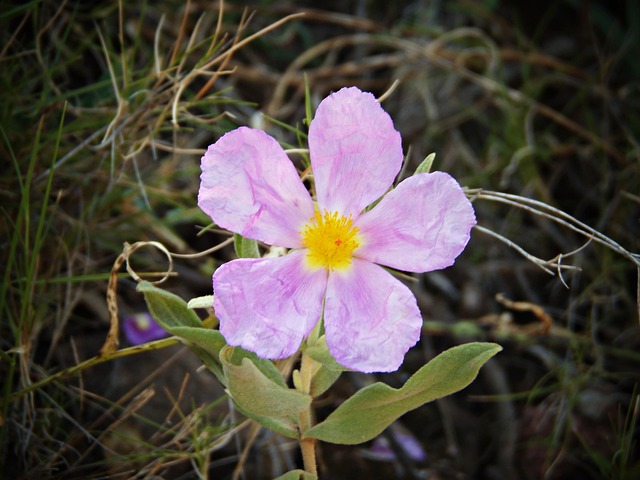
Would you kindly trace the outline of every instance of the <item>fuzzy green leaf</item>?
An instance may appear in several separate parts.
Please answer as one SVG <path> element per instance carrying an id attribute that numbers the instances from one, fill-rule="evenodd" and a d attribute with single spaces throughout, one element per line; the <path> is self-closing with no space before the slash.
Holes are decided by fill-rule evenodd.
<path id="1" fill-rule="evenodd" d="M 156 322 L 166 330 L 171 333 L 171 328 L 183 326 L 192 327 L 201 327 L 202 323 L 197 314 L 192 310 L 187 307 L 187 303 L 183 299 L 172 293 L 159 288 L 146 281 L 141 281 L 136 290 L 143 293 L 150 313 Z"/>
<path id="2" fill-rule="evenodd" d="M 238 234 L 234 234 L 234 246 L 236 253 L 239 258 L 259 258 L 260 254 L 258 246 L 257 241 L 250 239 L 244 237 Z"/>
<path id="3" fill-rule="evenodd" d="M 401 415 L 426 403 L 458 391 L 470 384 L 476 377 L 481 366 L 502 349 L 498 344 L 477 342 L 457 346 L 442 353 L 420 369 L 398 390 L 379 382 L 361 389 L 343 403 L 322 422 L 303 432 L 303 437 L 309 437 L 332 443 L 343 444 L 358 444 L 374 438 Z"/>
<path id="4" fill-rule="evenodd" d="M 306 348 L 305 352 L 317 362 L 322 364 L 330 370 L 340 372 L 347 371 L 348 369 L 337 362 L 331 354 L 328 349 L 325 336 L 321 336 L 316 343 Z"/>
<path id="5" fill-rule="evenodd" d="M 431 169 L 436 156 L 436 152 L 429 154 L 420 164 L 417 168 L 414 174 L 425 173 L 429 173 Z"/>
<path id="6" fill-rule="evenodd" d="M 312 358 L 319 365 L 313 374 L 310 385 L 310 394 L 314 397 L 318 396 L 325 392 L 338 379 L 342 372 L 348 369 L 337 362 L 330 353 L 326 344 L 325 336 L 321 336 L 316 343 L 310 346 L 305 350 L 305 354 Z"/>
<path id="7" fill-rule="evenodd" d="M 234 348 L 227 346 L 221 351 L 220 356 L 227 384 L 227 389 L 236 407 L 240 412 L 264 426 L 287 436 L 294 438 L 299 438 L 298 425 L 300 413 L 309 408 L 312 400 L 310 396 L 301 392 L 276 383 L 268 377 L 248 358 L 243 358 L 238 366 L 231 361 Z"/>
<path id="8" fill-rule="evenodd" d="M 335 383 L 342 373 L 341 371 L 331 370 L 323 365 L 314 374 L 311 380 L 310 389 L 310 393 L 312 397 L 317 397 L 326 391 Z"/>
<path id="9" fill-rule="evenodd" d="M 229 347 L 229 351 L 225 353 L 226 357 L 230 363 L 237 365 L 241 365 L 243 360 L 246 359 L 250 360 L 263 375 L 270 380 L 278 385 L 286 388 L 287 386 L 285 381 L 281 373 L 273 363 L 269 360 L 259 358 L 255 353 L 247 351 L 239 347 Z"/>
<path id="10" fill-rule="evenodd" d="M 207 295 L 205 296 L 197 297 L 192 299 L 188 301 L 187 305 L 189 309 L 204 308 L 213 308 L 214 295 Z"/>
<path id="11" fill-rule="evenodd" d="M 206 328 L 182 327 L 173 327 L 168 331 L 173 335 L 179 337 L 203 362 L 207 368 L 213 372 L 221 383 L 225 385 L 227 384 L 219 357 L 221 349 L 226 346 L 226 342 L 220 331 Z"/>
<path id="12" fill-rule="evenodd" d="M 226 346 L 226 342 L 221 333 L 217 330 L 206 328 L 182 327 L 172 327 L 170 333 L 199 346 L 207 351 L 213 356 L 218 357 L 222 348 Z"/>

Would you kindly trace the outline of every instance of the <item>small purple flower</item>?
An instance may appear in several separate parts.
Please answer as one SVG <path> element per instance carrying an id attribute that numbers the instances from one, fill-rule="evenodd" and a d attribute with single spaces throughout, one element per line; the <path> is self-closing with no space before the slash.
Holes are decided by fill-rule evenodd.
<path id="1" fill-rule="evenodd" d="M 351 86 L 334 93 L 321 101 L 309 130 L 309 150 L 315 185 L 317 207 L 294 167 L 279 143 L 263 131 L 242 127 L 223 135 L 202 157 L 202 172 L 198 203 L 217 225 L 252 239 L 291 249 L 283 258 L 236 259 L 219 267 L 213 275 L 214 307 L 220 322 L 220 330 L 229 344 L 251 350 L 263 358 L 278 359 L 292 356 L 322 317 L 328 348 L 337 361 L 348 368 L 365 372 L 397 370 L 407 351 L 419 340 L 422 318 L 412 291 L 379 265 L 411 272 L 426 272 L 450 266 L 466 246 L 475 220 L 474 209 L 457 182 L 444 172 L 413 175 L 387 194 L 404 161 L 400 135 L 394 128 L 391 119 L 372 95 Z M 364 209 L 384 195 L 381 201 L 369 212 Z"/>
<path id="2" fill-rule="evenodd" d="M 132 345 L 139 345 L 168 336 L 167 332 L 159 325 L 155 321 L 149 313 L 139 313 L 124 318 L 123 323 L 123 328 L 127 341 Z"/>

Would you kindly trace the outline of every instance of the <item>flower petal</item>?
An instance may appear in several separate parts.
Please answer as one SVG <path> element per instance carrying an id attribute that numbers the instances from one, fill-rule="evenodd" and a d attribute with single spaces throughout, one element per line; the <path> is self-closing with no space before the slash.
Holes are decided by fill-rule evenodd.
<path id="1" fill-rule="evenodd" d="M 363 209 L 384 194 L 391 185 L 401 167 L 403 156 L 400 134 L 395 130 L 390 116 L 385 112 L 372 94 L 351 87 L 342 89 L 326 98 L 320 103 L 309 130 L 309 145 L 312 168 L 315 181 L 318 204 L 327 211 L 336 211 L 346 216 L 351 214 L 355 220 Z"/>
<path id="2" fill-rule="evenodd" d="M 198 203 L 200 207 L 219 226 L 249 238 L 262 241 L 268 244 L 292 248 L 301 247 L 299 231 L 313 215 L 314 208 L 312 199 L 301 181 L 295 168 L 278 142 L 263 131 L 241 127 L 226 134 L 208 148 L 201 161 L 202 172 Z"/>
<path id="3" fill-rule="evenodd" d="M 434 172 L 415 175 L 403 181 L 380 201 L 372 210 L 363 214 L 355 223 L 363 240 L 362 246 L 354 252 L 357 257 L 397 269 L 414 272 L 425 272 L 444 268 L 450 266 L 465 247 L 470 237 L 470 230 L 476 223 L 473 207 L 454 178 L 443 172 Z"/>
<path id="4" fill-rule="evenodd" d="M 403 361 L 405 353 L 419 340 L 422 324 L 422 319 L 415 297 L 409 289 L 381 267 L 370 262 L 354 258 L 350 269 L 343 271 L 335 271 L 330 273 L 325 300 L 324 319 L 327 344 L 331 353 L 339 363 L 349 368 L 364 372 L 385 372 L 397 370 Z"/>
<path id="5" fill-rule="evenodd" d="M 311 273 L 303 267 L 303 261 L 306 254 L 306 250 L 300 250 L 278 258 L 244 259 L 233 260 L 219 267 L 213 275 L 214 299 L 215 312 L 220 321 L 220 331 L 230 345 L 238 346 L 254 352 L 262 358 L 274 359 L 285 358 L 296 352 L 302 341 L 310 332 L 321 316 L 323 298 L 327 282 L 327 272 L 322 269 Z"/>
<path id="6" fill-rule="evenodd" d="M 160 325 L 158 325 L 150 314 L 145 312 L 146 313 L 139 313 L 125 317 L 122 324 L 126 339 L 132 345 L 138 345 L 163 338 L 169 335 Z"/>

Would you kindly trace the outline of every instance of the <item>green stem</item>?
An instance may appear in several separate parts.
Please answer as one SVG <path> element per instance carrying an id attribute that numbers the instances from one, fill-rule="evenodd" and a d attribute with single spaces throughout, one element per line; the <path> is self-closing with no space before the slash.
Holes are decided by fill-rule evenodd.
<path id="1" fill-rule="evenodd" d="M 172 336 L 139 345 L 129 347 L 95 356 L 84 361 L 78 364 L 53 374 L 27 386 L 23 389 L 10 395 L 8 400 L 13 401 L 43 386 L 66 377 L 77 374 L 86 369 L 105 362 L 119 358 L 167 347 L 180 343 L 180 338 L 176 336 Z M 202 321 L 202 326 L 210 329 L 216 320 L 212 315 Z"/>
<path id="2" fill-rule="evenodd" d="M 80 363 L 51 375 L 31 384 L 23 389 L 10 395 L 9 399 L 13 401 L 43 386 L 55 381 L 78 373 L 86 369 L 104 362 L 127 356 L 170 346 L 179 343 L 178 338 L 174 336 L 140 345 L 122 349 L 102 355 L 95 356 Z"/>

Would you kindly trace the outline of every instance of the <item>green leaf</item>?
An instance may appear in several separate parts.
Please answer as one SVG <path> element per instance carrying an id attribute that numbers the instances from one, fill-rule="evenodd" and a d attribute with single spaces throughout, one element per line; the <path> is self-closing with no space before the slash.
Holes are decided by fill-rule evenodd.
<path id="1" fill-rule="evenodd" d="M 417 168 L 414 174 L 425 173 L 429 173 L 431 169 L 436 156 L 436 152 L 429 154 L 421 163 Z"/>
<path id="2" fill-rule="evenodd" d="M 231 360 L 234 348 L 227 346 L 219 353 L 227 383 L 227 389 L 236 407 L 241 413 L 266 427 L 292 438 L 299 438 L 298 424 L 301 412 L 309 409 L 312 400 L 310 396 L 301 392 L 276 383 L 268 377 L 248 358 L 242 358 L 241 363 L 236 366 Z"/>
<path id="3" fill-rule="evenodd" d="M 238 234 L 234 234 L 234 246 L 236 253 L 239 258 L 259 258 L 260 256 L 259 250 L 258 246 L 257 241 L 250 239 L 244 237 Z"/>
<path id="4" fill-rule="evenodd" d="M 342 373 L 341 371 L 331 370 L 325 366 L 323 364 L 314 374 L 311 380 L 310 389 L 309 393 L 313 397 L 317 397 L 326 391 L 335 383 Z"/>
<path id="5" fill-rule="evenodd" d="M 141 281 L 136 290 L 143 293 L 150 313 L 156 322 L 166 330 L 170 332 L 172 327 L 186 326 L 189 327 L 202 327 L 202 322 L 196 313 L 187 307 L 187 303 L 181 298 L 174 294 L 156 287 L 146 281 Z"/>
<path id="6" fill-rule="evenodd" d="M 304 122 L 308 127 L 313 119 L 313 115 L 311 101 L 311 97 L 308 79 L 306 72 L 304 73 L 305 93 L 305 117 Z"/>
<path id="7" fill-rule="evenodd" d="M 214 295 L 207 295 L 205 296 L 197 297 L 192 299 L 188 301 L 187 305 L 189 309 L 204 308 L 213 308 Z"/>
<path id="8" fill-rule="evenodd" d="M 203 362 L 207 368 L 213 372 L 221 383 L 225 385 L 227 384 L 219 357 L 220 352 L 226 345 L 226 341 L 220 332 L 216 330 L 204 328 L 184 327 L 173 327 L 168 331 L 173 335 L 179 337 Z"/>
<path id="9" fill-rule="evenodd" d="M 331 354 L 328 349 L 325 336 L 321 336 L 315 344 L 306 348 L 305 352 L 312 358 L 323 365 L 330 370 L 340 372 L 347 371 L 348 369 L 337 362 Z"/>
<path id="10" fill-rule="evenodd" d="M 172 327 L 170 333 L 183 339 L 204 349 L 217 359 L 223 347 L 226 346 L 226 342 L 222 334 L 217 330 L 207 328 L 185 327 Z"/>
<path id="11" fill-rule="evenodd" d="M 201 320 L 185 301 L 176 295 L 156 287 L 149 282 L 143 281 L 138 284 L 137 290 L 143 293 L 150 312 L 156 322 L 172 335 L 179 337 L 188 348 L 193 351 L 209 370 L 213 372 L 221 383 L 225 385 L 227 384 L 219 357 L 220 350 L 227 344 L 218 330 L 203 328 Z"/>
<path id="12" fill-rule="evenodd" d="M 343 371 L 349 370 L 338 363 L 330 353 L 326 344 L 326 340 L 323 335 L 313 345 L 306 348 L 305 353 L 315 361 L 318 365 L 313 374 L 310 385 L 310 394 L 314 397 L 318 396 L 325 392 L 339 377 Z"/>
<path id="13" fill-rule="evenodd" d="M 303 437 L 309 437 L 332 443 L 343 444 L 358 444 L 374 438 L 401 415 L 426 403 L 458 391 L 470 384 L 476 377 L 481 366 L 502 349 L 498 344 L 474 342 L 454 347 L 442 353 L 420 369 L 399 389 L 395 389 L 383 383 L 378 382 L 361 389 L 343 403 L 322 422 L 303 432 Z"/>
<path id="14" fill-rule="evenodd" d="M 255 353 L 247 351 L 239 347 L 229 347 L 229 351 L 225 353 L 226 357 L 230 363 L 232 363 L 237 366 L 242 364 L 243 359 L 249 359 L 260 371 L 263 375 L 273 382 L 283 387 L 287 387 L 286 383 L 281 373 L 270 360 L 259 358 Z"/>
<path id="15" fill-rule="evenodd" d="M 317 480 L 317 476 L 302 470 L 298 469 L 296 470 L 290 471 L 274 479 L 275 480 Z"/>

